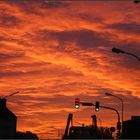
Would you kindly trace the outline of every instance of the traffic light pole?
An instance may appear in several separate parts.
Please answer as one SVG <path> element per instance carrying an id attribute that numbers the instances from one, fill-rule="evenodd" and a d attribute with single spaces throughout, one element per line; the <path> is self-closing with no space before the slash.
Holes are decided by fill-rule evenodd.
<path id="1" fill-rule="evenodd" d="M 119 112 L 115 109 L 110 107 L 103 106 L 99 106 L 99 107 L 107 109 L 112 110 L 116 112 L 118 117 L 117 127 L 118 133 L 118 138 L 120 138 L 120 133 L 121 127 L 120 116 Z M 92 103 L 80 102 L 83 106 L 96 106 L 96 105 Z"/>

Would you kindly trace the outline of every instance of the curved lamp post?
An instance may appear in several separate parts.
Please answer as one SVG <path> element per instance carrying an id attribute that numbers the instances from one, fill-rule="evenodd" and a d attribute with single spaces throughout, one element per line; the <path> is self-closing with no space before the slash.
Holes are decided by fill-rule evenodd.
<path id="1" fill-rule="evenodd" d="M 124 106 L 123 99 L 117 96 L 110 93 L 105 93 L 105 95 L 114 97 L 120 100 L 122 105 L 122 135 L 123 133 L 123 116 Z"/>
<path id="2" fill-rule="evenodd" d="M 117 53 L 117 54 L 122 53 L 130 55 L 134 57 L 140 62 L 140 58 L 136 55 L 128 52 L 126 52 L 117 48 L 112 48 L 112 52 Z"/>
<path id="3" fill-rule="evenodd" d="M 121 127 L 120 116 L 119 112 L 114 108 L 109 107 L 105 106 L 100 106 L 99 104 L 99 107 L 111 110 L 115 111 L 118 117 L 117 127 L 118 133 L 118 138 L 120 138 L 120 133 Z M 79 102 L 84 106 L 97 106 L 95 104 L 87 102 Z"/>

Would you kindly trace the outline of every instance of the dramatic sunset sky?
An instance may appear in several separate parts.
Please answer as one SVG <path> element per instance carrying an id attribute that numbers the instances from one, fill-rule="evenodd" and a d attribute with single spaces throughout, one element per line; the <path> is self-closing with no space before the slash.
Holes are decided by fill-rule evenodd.
<path id="1" fill-rule="evenodd" d="M 116 126 L 117 116 L 114 112 L 102 109 L 98 112 L 94 112 L 94 108 L 81 106 L 79 110 L 74 109 L 74 101 L 75 97 L 79 97 L 83 101 L 95 102 L 100 100 L 100 104 L 116 108 L 121 112 L 121 103 L 115 98 L 109 98 L 105 96 L 105 92 L 109 92 L 123 98 L 124 102 L 124 120 L 130 119 L 132 115 L 140 115 L 140 62 L 133 57 L 123 54 L 116 54 L 111 51 L 112 47 L 116 47 L 140 56 L 140 4 L 136 4 L 131 1 L 88 1 L 57 1 L 27 0 L 15 0 L 7 1 L 1 0 L 0 3 L 0 96 L 4 96 L 16 91 L 20 91 L 20 93 L 9 98 L 7 103 L 10 110 L 16 114 L 18 118 L 17 130 L 24 131 L 31 131 L 35 133 L 41 138 L 57 138 L 64 131 L 66 124 L 68 114 L 73 112 L 74 121 L 74 125 L 80 125 L 75 122 L 85 123 L 85 125 L 91 125 L 91 115 L 96 114 L 101 121 L 101 126 Z"/>

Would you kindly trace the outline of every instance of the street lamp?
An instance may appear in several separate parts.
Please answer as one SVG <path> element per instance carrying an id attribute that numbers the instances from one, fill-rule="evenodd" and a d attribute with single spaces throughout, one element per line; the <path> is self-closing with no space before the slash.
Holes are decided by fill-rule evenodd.
<path id="1" fill-rule="evenodd" d="M 117 96 L 110 93 L 105 93 L 105 95 L 114 97 L 120 100 L 122 105 L 122 135 L 123 133 L 123 112 L 124 108 L 123 99 Z"/>
<path id="2" fill-rule="evenodd" d="M 112 52 L 117 53 L 117 54 L 122 53 L 130 55 L 134 57 L 140 62 L 140 58 L 134 54 L 127 52 L 124 51 L 117 48 L 112 48 Z"/>

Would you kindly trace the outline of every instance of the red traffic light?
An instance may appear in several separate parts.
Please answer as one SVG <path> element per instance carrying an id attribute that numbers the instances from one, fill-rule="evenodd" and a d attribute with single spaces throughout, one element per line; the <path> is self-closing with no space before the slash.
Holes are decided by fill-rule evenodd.
<path id="1" fill-rule="evenodd" d="M 81 99 L 77 98 L 75 100 L 75 108 L 78 109 L 80 105 L 80 100 Z"/>

